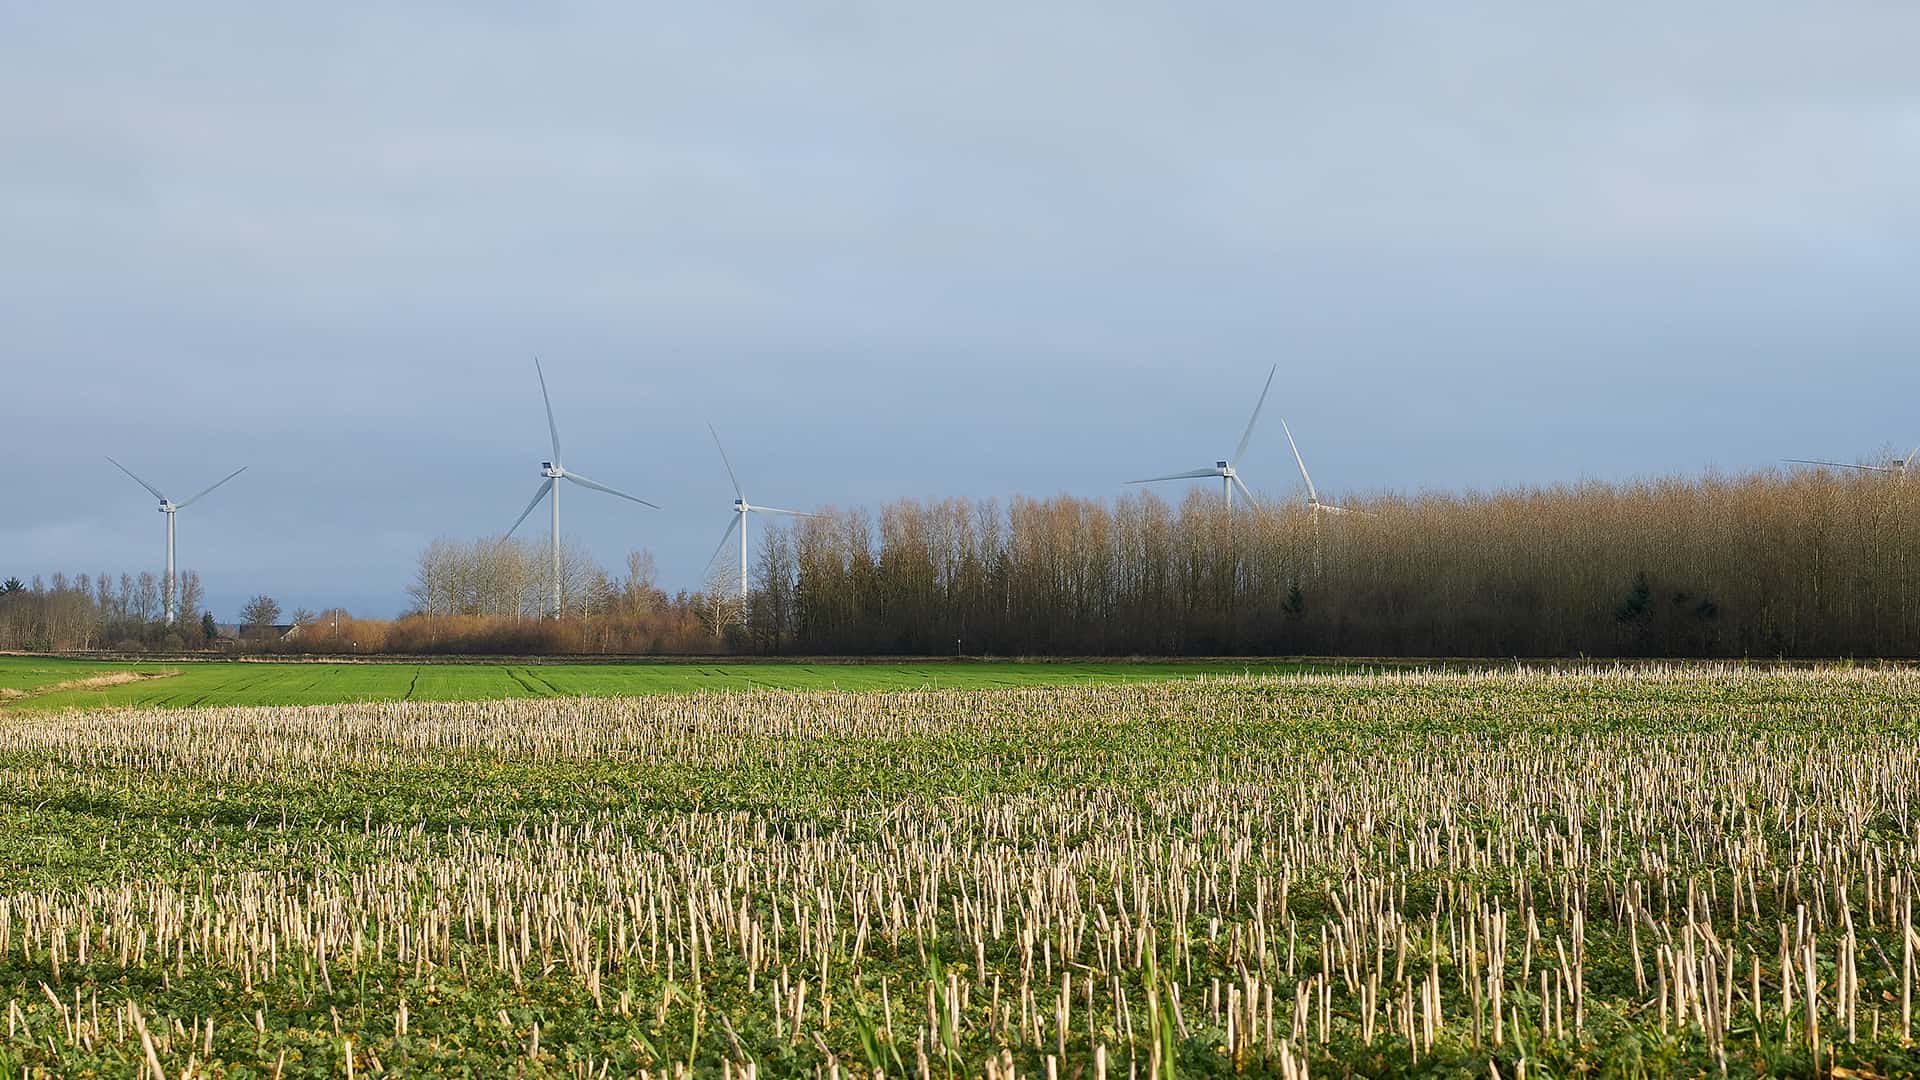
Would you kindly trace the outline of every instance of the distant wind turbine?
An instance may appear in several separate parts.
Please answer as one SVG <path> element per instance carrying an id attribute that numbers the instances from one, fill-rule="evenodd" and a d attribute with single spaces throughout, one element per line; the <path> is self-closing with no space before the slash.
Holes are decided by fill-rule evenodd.
<path id="1" fill-rule="evenodd" d="M 166 516 L 166 545 L 164 589 L 164 618 L 167 625 L 176 623 L 177 614 L 175 606 L 175 515 L 244 471 L 245 466 L 235 470 L 219 481 L 177 505 L 171 501 L 155 487 L 109 456 L 108 460 L 159 500 L 159 511 Z"/>
<path id="2" fill-rule="evenodd" d="M 1884 465 L 1874 465 L 1813 459 L 1799 459 L 1789 458 L 1781 460 L 1790 463 L 1847 469 L 1888 474 L 1904 480 L 1915 461 L 1916 457 L 1920 457 L 1919 446 L 1903 460 L 1897 458 Z"/>
<path id="3" fill-rule="evenodd" d="M 544 480 L 526 507 L 507 532 L 509 538 L 544 497 L 551 497 L 552 614 L 557 617 L 561 613 L 562 596 L 561 574 L 560 491 L 557 482 L 563 479 L 580 486 L 616 496 L 658 510 L 658 506 L 648 501 L 601 484 L 562 467 L 561 446 L 543 372 L 536 358 L 536 372 L 540 382 L 552 443 L 552 460 L 541 462 L 541 470 Z"/>
<path id="4" fill-rule="evenodd" d="M 1286 433 L 1289 445 L 1300 471 L 1307 490 L 1309 508 L 1316 516 L 1321 513 L 1344 514 L 1357 512 L 1349 509 L 1322 502 L 1318 497 L 1316 489 L 1306 468 L 1291 432 L 1284 419 L 1282 419 L 1283 429 Z"/>
<path id="5" fill-rule="evenodd" d="M 1129 484 L 1141 484 L 1177 480 L 1219 477 L 1222 481 L 1228 512 L 1232 512 L 1234 487 L 1238 486 L 1250 503 L 1254 501 L 1252 493 L 1245 485 L 1232 462 L 1244 455 L 1277 370 L 1277 363 L 1272 369 L 1243 434 L 1231 459 L 1217 460 L 1212 467 L 1130 481 Z"/>
<path id="6" fill-rule="evenodd" d="M 745 498 L 743 490 L 714 428 L 709 423 L 709 429 L 736 493 L 732 518 L 708 563 L 709 567 L 716 560 L 737 528 L 739 535 L 740 596 L 743 610 L 748 598 L 748 516 L 755 513 L 776 514 L 800 517 L 810 517 L 815 515 L 798 511 L 750 504 Z"/>

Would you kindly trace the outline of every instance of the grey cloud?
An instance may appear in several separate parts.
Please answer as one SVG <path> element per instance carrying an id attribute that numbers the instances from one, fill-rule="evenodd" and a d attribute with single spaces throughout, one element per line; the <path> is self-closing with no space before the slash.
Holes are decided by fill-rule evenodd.
<path id="1" fill-rule="evenodd" d="M 31 465 L 0 480 L 0 573 L 149 566 L 154 522 L 98 453 L 123 453 L 185 476 L 256 463 L 181 544 L 225 613 L 260 588 L 297 603 L 396 608 L 418 542 L 502 528 L 532 487 L 542 436 L 529 359 L 548 356 L 561 416 L 590 476 L 660 499 L 663 515 L 572 499 L 568 523 L 609 564 L 628 546 L 653 546 L 671 585 L 694 585 L 728 497 L 702 425 L 713 418 L 770 502 L 870 502 L 900 494 L 1105 493 L 1141 469 L 1206 455 L 1239 424 L 1267 363 L 1284 365 L 1274 409 L 1295 423 L 1328 490 L 1482 486 L 1766 463 L 1786 453 L 1845 454 L 1916 438 L 1909 290 L 1919 249 L 1920 95 L 1908 55 L 1920 18 L 1911 5 L 1622 4 L 1577 11 L 1534 4 L 928 6 L 845 3 L 769 12 L 757 4 L 341 7 L 19 5 L 0 11 L 0 350 L 11 402 L 3 449 Z M 1270 495 L 1291 494 L 1289 461 L 1267 432 L 1246 471 Z"/>

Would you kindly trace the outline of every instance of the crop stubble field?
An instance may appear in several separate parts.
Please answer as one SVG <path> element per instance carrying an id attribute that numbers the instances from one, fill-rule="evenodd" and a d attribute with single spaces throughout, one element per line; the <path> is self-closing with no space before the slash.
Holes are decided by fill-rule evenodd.
<path id="1" fill-rule="evenodd" d="M 0 715 L 0 991 L 7 1017 L 0 1073 L 286 1076 L 383 1073 L 1035 1076 L 1720 1074 L 1912 1071 L 1913 897 L 1920 786 L 1920 675 L 1901 670 L 1768 671 L 1683 666 L 1622 671 L 1316 675 L 976 691 L 757 693 Z"/>

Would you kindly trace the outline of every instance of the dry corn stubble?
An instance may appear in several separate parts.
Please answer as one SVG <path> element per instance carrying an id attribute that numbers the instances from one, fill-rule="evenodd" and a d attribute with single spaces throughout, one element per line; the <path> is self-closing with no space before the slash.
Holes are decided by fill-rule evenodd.
<path id="1" fill-rule="evenodd" d="M 0 716 L 9 869 L 0 907 L 1 1068 L 166 1073 L 404 1071 L 470 1066 L 560 1075 L 682 1072 L 1020 1075 L 1234 1071 L 1294 1077 L 1348 1064 L 1363 1072 L 1768 1069 L 1911 1069 L 1920 675 L 1907 671 L 1678 668 L 1331 676 L 997 692 L 800 694 Z"/>

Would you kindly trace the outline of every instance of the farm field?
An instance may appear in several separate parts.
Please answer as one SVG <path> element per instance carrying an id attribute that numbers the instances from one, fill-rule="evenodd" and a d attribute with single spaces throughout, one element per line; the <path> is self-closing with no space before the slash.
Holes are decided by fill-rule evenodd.
<path id="1" fill-rule="evenodd" d="M 1911 1075 L 1914 885 L 1920 842 L 1920 675 L 1908 670 L 1752 671 L 1682 667 L 1574 673 L 1321 674 L 1010 688 L 374 703 L 321 707 L 121 709 L 62 715 L 0 710 L 0 1074 L 198 1076 L 487 1075 L 1137 1077 L 1192 1075 Z"/>
<path id="2" fill-rule="evenodd" d="M 469 701 L 517 698 L 630 696 L 703 690 L 793 689 L 892 690 L 931 688 L 971 689 L 1188 678 L 1201 675 L 1306 671 L 1303 665 L 1274 662 L 1018 663 L 642 663 L 366 663 L 248 662 L 117 663 L 0 655 L 0 708 L 45 710 L 100 706 L 145 706 L 156 707 L 332 704 L 362 701 Z"/>
<path id="3" fill-rule="evenodd" d="M 70 682 L 129 667 L 108 662 L 84 661 L 17 656 L 0 656 L 0 691 L 21 692 L 38 690 L 64 682 Z"/>

